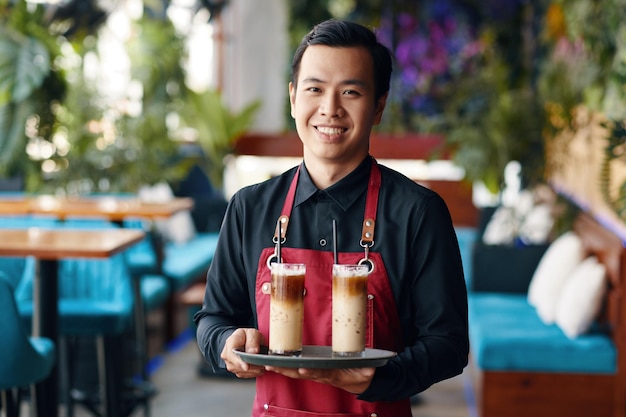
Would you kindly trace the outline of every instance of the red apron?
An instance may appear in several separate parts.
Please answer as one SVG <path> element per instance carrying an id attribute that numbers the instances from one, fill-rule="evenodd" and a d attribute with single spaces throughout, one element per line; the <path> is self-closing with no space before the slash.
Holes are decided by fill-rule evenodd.
<path id="1" fill-rule="evenodd" d="M 332 386 L 311 381 L 291 379 L 272 372 L 267 372 L 256 379 L 256 394 L 252 411 L 252 417 L 302 417 L 309 416 L 408 417 L 412 416 L 409 399 L 393 402 L 369 402 L 358 400 L 354 394 Z M 365 255 L 361 252 L 338 254 L 338 262 L 344 264 L 355 264 L 367 258 L 374 266 L 368 277 L 368 315 L 366 347 L 398 351 L 403 349 L 400 324 L 395 303 L 381 256 L 377 253 L 370 253 L 369 249 L 373 243 L 373 236 L 380 182 L 380 169 L 373 159 L 367 196 L 364 225 L 361 243 L 365 250 Z M 280 251 L 283 262 L 306 263 L 303 339 L 303 345 L 331 346 L 331 282 L 333 254 L 327 251 L 288 248 L 283 246 Z M 256 281 L 256 304 L 260 331 L 269 341 L 269 309 L 270 297 L 267 291 L 272 276 L 267 262 L 275 253 L 275 248 L 265 248 L 260 257 Z M 285 201 L 281 217 L 283 221 L 282 236 L 274 236 L 284 240 L 293 203 L 299 174 L 299 169 L 295 175 Z"/>

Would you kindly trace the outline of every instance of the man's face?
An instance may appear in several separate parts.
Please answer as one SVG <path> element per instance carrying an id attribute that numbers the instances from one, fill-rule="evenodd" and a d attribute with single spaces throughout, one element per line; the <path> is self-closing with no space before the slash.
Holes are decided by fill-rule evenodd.
<path id="1" fill-rule="evenodd" d="M 295 118 L 297 131 L 304 146 L 304 154 L 306 163 L 337 164 L 356 166 L 362 161 L 369 151 L 369 136 L 373 125 L 380 123 L 386 99 L 386 96 L 375 102 L 374 72 L 372 58 L 366 49 L 361 47 L 334 47 L 319 45 L 308 46 L 302 57 L 296 86 L 290 84 L 291 115 Z"/>

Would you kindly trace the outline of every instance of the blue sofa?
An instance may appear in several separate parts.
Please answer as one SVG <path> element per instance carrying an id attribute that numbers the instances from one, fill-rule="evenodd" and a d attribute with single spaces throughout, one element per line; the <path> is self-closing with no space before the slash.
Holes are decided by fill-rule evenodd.
<path id="1" fill-rule="evenodd" d="M 601 320 L 588 333 L 570 340 L 557 325 L 546 325 L 540 319 L 534 307 L 528 304 L 526 290 L 533 273 L 526 277 L 526 283 L 517 282 L 515 286 L 524 288 L 523 293 L 500 288 L 491 291 L 481 280 L 481 275 L 489 275 L 489 271 L 474 268 L 472 274 L 473 288 L 481 288 L 469 292 L 468 299 L 471 358 L 471 366 L 480 417 L 546 417 L 551 416 L 614 417 L 626 415 L 626 306 L 622 297 L 626 292 L 626 272 L 622 267 L 626 261 L 626 252 L 620 239 L 587 215 L 579 214 L 573 230 L 581 237 L 586 254 L 596 256 L 606 267 L 610 283 Z M 513 276 L 520 266 L 514 260 L 507 260 Z M 506 281 L 508 276 L 500 271 L 499 280 Z M 501 262 L 502 258 L 494 258 L 493 263 Z M 529 270 L 537 266 L 539 257 Z"/>

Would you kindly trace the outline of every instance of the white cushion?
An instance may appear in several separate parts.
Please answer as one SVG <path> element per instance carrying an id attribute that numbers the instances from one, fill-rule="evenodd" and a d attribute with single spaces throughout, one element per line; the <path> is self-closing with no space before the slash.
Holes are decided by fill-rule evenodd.
<path id="1" fill-rule="evenodd" d="M 555 319 L 557 305 L 561 292 L 566 281 L 576 266 L 582 262 L 584 254 L 581 240 L 572 230 L 558 237 L 548 248 L 542 257 L 534 273 L 529 285 L 528 296 L 528 302 L 535 307 L 540 318 L 545 324 L 553 324 Z"/>
<path id="2" fill-rule="evenodd" d="M 558 303 L 556 314 L 556 323 L 571 340 L 587 332 L 600 311 L 606 290 L 606 268 L 592 256 L 583 261 L 575 270 L 565 285 Z"/>
<path id="3" fill-rule="evenodd" d="M 527 244 L 545 244 L 548 240 L 550 231 L 552 230 L 554 223 L 554 219 L 552 213 L 552 207 L 548 204 L 540 204 L 535 206 L 525 215 L 518 232 L 521 240 Z"/>
<path id="4" fill-rule="evenodd" d="M 515 238 L 517 230 L 517 221 L 514 208 L 510 207 L 500 206 L 495 210 L 485 228 L 483 235 L 483 242 L 488 245 L 493 245 L 512 244 Z"/>
<path id="5" fill-rule="evenodd" d="M 189 210 L 184 210 L 174 214 L 166 220 L 158 220 L 156 224 L 159 231 L 166 240 L 177 244 L 181 244 L 193 239 L 196 235 L 196 230 Z M 175 197 L 173 191 L 167 183 L 162 182 L 151 186 L 142 186 L 139 191 L 139 197 L 142 201 L 150 203 L 163 203 L 169 201 Z"/>

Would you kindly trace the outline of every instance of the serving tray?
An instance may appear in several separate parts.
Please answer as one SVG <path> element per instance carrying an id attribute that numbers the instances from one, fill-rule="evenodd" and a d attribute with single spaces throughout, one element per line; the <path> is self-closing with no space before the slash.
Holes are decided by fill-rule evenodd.
<path id="1" fill-rule="evenodd" d="M 268 354 L 268 350 L 267 346 L 262 347 L 261 353 L 247 353 L 237 349 L 233 350 L 246 362 L 255 365 L 297 368 L 328 369 L 360 368 L 363 367 L 379 367 L 385 365 L 390 358 L 396 356 L 396 352 L 378 349 L 365 349 L 362 356 L 354 357 L 334 356 L 330 346 L 319 346 L 305 345 L 303 347 L 302 354 L 298 356 L 284 356 Z"/>

